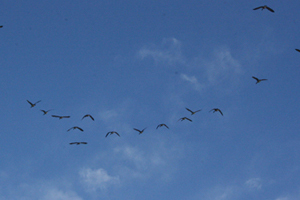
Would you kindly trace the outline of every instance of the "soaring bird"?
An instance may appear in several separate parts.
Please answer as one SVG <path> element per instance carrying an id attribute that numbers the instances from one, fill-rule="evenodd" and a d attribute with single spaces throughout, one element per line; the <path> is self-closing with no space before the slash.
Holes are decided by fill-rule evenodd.
<path id="1" fill-rule="evenodd" d="M 264 6 L 260 6 L 256 8 L 252 9 L 254 10 L 263 9 L 261 10 L 266 9 L 267 9 L 272 12 L 274 13 L 274 10 L 269 7 L 265 5 Z"/>
<path id="2" fill-rule="evenodd" d="M 213 111 L 213 113 L 218 112 L 220 112 L 221 115 L 223 116 L 223 115 L 222 111 L 218 108 L 212 108 L 214 109 L 210 110 L 210 112 Z"/>
<path id="3" fill-rule="evenodd" d="M 186 117 L 183 117 L 178 120 L 179 121 L 187 120 L 191 122 L 192 122 L 192 120 Z"/>
<path id="4" fill-rule="evenodd" d="M 135 130 L 139 132 L 139 134 L 142 134 L 146 128 L 142 129 L 144 130 L 138 130 L 140 129 L 132 128 Z"/>
<path id="5" fill-rule="evenodd" d="M 50 110 L 45 111 L 47 110 L 41 110 L 44 114 L 45 115 L 50 111 L 54 109 L 50 109 Z"/>
<path id="6" fill-rule="evenodd" d="M 195 111 L 189 110 L 191 109 L 186 108 L 186 110 L 187 110 L 192 113 L 190 114 L 193 115 L 198 112 L 202 110 L 202 109 Z"/>
<path id="7" fill-rule="evenodd" d="M 72 145 L 75 144 L 77 145 L 82 144 L 87 144 L 87 142 L 72 142 L 68 144 Z"/>
<path id="8" fill-rule="evenodd" d="M 61 119 L 66 118 L 70 118 L 70 116 L 62 116 L 52 115 L 52 117 L 55 117 Z"/>
<path id="9" fill-rule="evenodd" d="M 94 122 L 94 118 L 89 114 L 87 114 L 83 116 L 82 120 L 86 117 L 90 117 Z"/>
<path id="10" fill-rule="evenodd" d="M 294 49 L 299 52 L 300 52 L 300 49 Z"/>
<path id="11" fill-rule="evenodd" d="M 40 100 L 35 103 L 31 103 L 28 99 L 27 101 L 31 106 L 31 108 L 35 107 L 37 103 L 41 102 L 41 100 Z"/>
<path id="12" fill-rule="evenodd" d="M 160 124 L 155 128 L 158 129 L 160 127 L 164 126 L 169 129 L 169 127 L 165 124 Z"/>
<path id="13" fill-rule="evenodd" d="M 118 133 L 115 131 L 111 131 L 107 133 L 105 137 L 106 137 L 110 134 L 111 135 L 115 133 L 116 134 L 120 137 L 119 133 Z"/>
<path id="14" fill-rule="evenodd" d="M 77 126 L 75 126 L 67 130 L 68 131 L 72 130 L 73 128 L 73 130 L 77 129 L 83 132 L 84 130 L 81 128 Z"/>
<path id="15" fill-rule="evenodd" d="M 266 81 L 268 79 L 259 79 L 253 76 L 251 77 L 257 81 L 256 84 L 262 81 Z"/>

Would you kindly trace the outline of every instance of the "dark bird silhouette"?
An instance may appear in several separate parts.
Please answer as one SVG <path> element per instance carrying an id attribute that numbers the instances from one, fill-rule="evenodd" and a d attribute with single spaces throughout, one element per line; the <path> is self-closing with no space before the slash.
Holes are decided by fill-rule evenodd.
<path id="1" fill-rule="evenodd" d="M 70 118 L 70 116 L 61 116 L 53 115 L 51 116 L 57 118 L 61 119 L 66 118 Z"/>
<path id="2" fill-rule="evenodd" d="M 0 28 L 3 28 L 3 25 L 1 25 Z"/>
<path id="3" fill-rule="evenodd" d="M 187 110 L 192 113 L 190 114 L 193 115 L 202 110 L 202 109 L 195 111 L 189 110 L 191 109 L 186 108 L 186 110 Z"/>
<path id="4" fill-rule="evenodd" d="M 218 112 L 220 112 L 221 115 L 223 116 L 223 115 L 222 111 L 218 108 L 212 108 L 214 109 L 210 110 L 210 112 L 213 111 L 213 113 Z"/>
<path id="5" fill-rule="evenodd" d="M 31 108 L 35 107 L 37 103 L 41 102 L 41 100 L 38 101 L 34 103 L 31 103 L 28 99 L 27 101 L 31 106 Z"/>
<path id="6" fill-rule="evenodd" d="M 183 117 L 178 120 L 179 121 L 187 120 L 191 122 L 192 122 L 192 120 L 186 117 Z"/>
<path id="7" fill-rule="evenodd" d="M 68 144 L 72 145 L 75 144 L 77 145 L 82 144 L 87 144 L 87 142 L 72 142 Z"/>
<path id="8" fill-rule="evenodd" d="M 264 6 L 260 6 L 256 8 L 252 9 L 254 10 L 263 9 L 261 10 L 267 9 L 272 12 L 274 13 L 274 10 L 269 7 L 265 5 Z"/>
<path id="9" fill-rule="evenodd" d="M 253 76 L 251 77 L 257 81 L 256 84 L 257 84 L 262 81 L 266 81 L 268 79 L 259 79 Z"/>
<path id="10" fill-rule="evenodd" d="M 119 133 L 115 131 L 111 131 L 107 133 L 105 137 L 107 137 L 110 133 L 110 135 L 114 134 L 114 133 L 120 137 Z"/>
<path id="11" fill-rule="evenodd" d="M 72 130 L 73 128 L 73 130 L 77 129 L 83 132 L 84 130 L 81 128 L 77 126 L 75 126 L 67 130 L 68 131 Z"/>
<path id="12" fill-rule="evenodd" d="M 294 49 L 299 52 L 300 52 L 300 49 Z"/>
<path id="13" fill-rule="evenodd" d="M 50 111 L 54 109 L 51 109 L 46 111 L 45 110 L 41 110 L 44 114 L 45 115 Z"/>
<path id="14" fill-rule="evenodd" d="M 94 118 L 89 114 L 87 114 L 83 116 L 82 120 L 86 117 L 90 117 L 94 122 Z"/>
<path id="15" fill-rule="evenodd" d="M 169 127 L 165 124 L 160 124 L 155 128 L 158 129 L 160 127 L 164 126 L 169 129 Z"/>
<path id="16" fill-rule="evenodd" d="M 144 130 L 138 130 L 140 129 L 133 128 L 134 130 L 139 132 L 139 134 L 142 134 L 146 128 L 142 129 Z"/>

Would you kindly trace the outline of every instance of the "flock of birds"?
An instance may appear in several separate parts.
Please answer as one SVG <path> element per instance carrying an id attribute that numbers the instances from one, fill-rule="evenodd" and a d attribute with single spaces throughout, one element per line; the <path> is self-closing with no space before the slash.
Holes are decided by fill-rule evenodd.
<path id="1" fill-rule="evenodd" d="M 266 9 L 273 13 L 275 12 L 274 10 L 269 7 L 265 5 L 264 6 L 260 6 L 253 9 L 253 10 L 257 10 L 261 9 L 262 10 Z M 120 134 L 116 131 L 110 131 L 106 133 L 105 137 L 109 136 L 114 134 L 120 137 Z M 60 119 L 70 118 L 70 116 L 51 115 L 52 117 Z M 223 116 L 223 112 L 218 108 L 214 108 L 209 111 L 209 112 L 213 111 L 213 113 L 218 112 Z M 76 130 L 77 128 L 78 130 L 83 132 L 84 130 L 81 128 L 77 126 L 75 126 L 70 128 L 66 131 Z M 260 79 L 254 76 L 251 77 L 256 80 L 256 84 L 257 84 L 263 81 L 265 81 L 268 79 Z M 194 111 L 188 108 L 185 109 L 188 111 L 193 115 L 201 111 L 202 109 Z M 30 104 L 31 108 L 35 107 L 37 103 L 41 102 L 41 100 L 34 103 L 33 103 L 28 100 L 26 101 Z M 87 114 L 82 117 L 82 121 L 85 118 L 89 118 L 94 121 L 95 119 L 89 114 Z M 168 129 L 170 128 L 165 124 L 163 123 L 158 125 L 157 125 L 156 129 L 161 128 L 159 127 L 164 127 Z M 193 121 L 189 118 L 187 117 L 183 117 L 179 119 L 178 120 L 178 121 L 182 121 L 186 120 L 191 122 Z M 141 130 L 134 128 L 132 129 L 136 131 L 140 134 L 141 134 L 145 131 L 147 127 Z M 87 142 L 71 142 L 70 145 L 74 145 L 74 144 L 78 145 L 83 144 L 87 144 Z M 49 114 L 47 113 L 51 111 L 54 109 L 49 109 L 51 110 L 39 110 L 43 112 L 43 115 Z M 299 52 L 300 52 L 300 49 L 294 49 Z M 0 26 L 1 29 L 4 26 Z"/>

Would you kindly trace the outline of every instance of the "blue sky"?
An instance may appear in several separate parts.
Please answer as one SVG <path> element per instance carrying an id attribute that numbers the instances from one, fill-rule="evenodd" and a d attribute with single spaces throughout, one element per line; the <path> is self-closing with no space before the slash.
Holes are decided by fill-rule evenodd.
<path id="1" fill-rule="evenodd" d="M 110 0 L 85 2 L 76 0 L 50 1 L 1 1 L 0 26 L 1 54 L 0 85 L 2 112 L 0 117 L 1 125 L 0 200 L 18 199 L 27 200 L 145 199 L 228 200 L 300 200 L 300 176 L 299 95 L 300 55 L 295 49 L 300 47 L 299 29 L 300 23 L 299 1 L 208 1 L 169 1 L 120 1 Z M 267 4 L 276 13 L 252 9 Z M 56 119 L 50 115 L 70 115 L 69 119 Z M 258 84 L 251 76 L 269 79 Z M 224 116 L 209 111 L 214 108 L 220 108 Z M 80 119 L 86 114 L 91 114 L 96 120 Z M 33 102 L 42 101 L 31 109 L 26 100 Z M 201 110 L 193 116 L 185 108 Z M 117 131 L 121 137 L 114 135 L 105 136 L 108 131 Z M 80 126 L 85 131 L 74 130 L 66 131 L 73 126 Z M 166 123 L 170 128 L 155 128 L 160 123 Z M 140 136 L 133 128 L 146 129 Z M 88 145 L 68 145 L 77 142 L 85 141 Z M 188 117 L 194 121 L 177 121 L 182 117 Z M 44 116 L 42 110 L 54 109 Z"/>

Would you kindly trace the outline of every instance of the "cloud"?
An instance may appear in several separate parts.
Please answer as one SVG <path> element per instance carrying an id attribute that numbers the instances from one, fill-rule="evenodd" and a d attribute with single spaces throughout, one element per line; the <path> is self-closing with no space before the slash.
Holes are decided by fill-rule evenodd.
<path id="1" fill-rule="evenodd" d="M 101 168 L 93 170 L 94 169 L 87 168 L 85 169 L 80 170 L 79 174 L 81 178 L 82 183 L 84 184 L 89 191 L 94 191 L 99 190 L 97 189 L 103 190 L 112 185 L 119 184 L 120 180 L 119 181 L 119 177 L 115 176 L 110 176 L 105 170 Z"/>
<path id="2" fill-rule="evenodd" d="M 185 74 L 181 74 L 181 78 L 186 81 L 191 83 L 194 87 L 194 89 L 198 91 L 203 91 L 201 90 L 205 87 L 203 85 L 199 83 L 197 78 L 194 76 L 189 76 Z"/>
<path id="3" fill-rule="evenodd" d="M 182 56 L 181 49 L 181 42 L 175 38 L 170 38 L 166 39 L 162 39 L 164 40 L 160 46 L 155 45 L 147 46 L 144 47 L 138 51 L 138 57 L 142 59 L 144 59 L 148 57 L 152 58 L 155 62 L 157 64 L 159 63 L 173 65 L 171 64 L 180 63 L 184 63 L 184 60 Z"/>
<path id="4" fill-rule="evenodd" d="M 260 178 L 252 178 L 250 179 L 245 182 L 245 184 L 247 187 L 257 189 L 261 189 L 262 185 L 261 180 Z"/>
<path id="5" fill-rule="evenodd" d="M 82 200 L 82 198 L 78 196 L 75 192 L 71 191 L 63 191 L 55 188 L 51 188 L 45 191 L 45 195 L 40 199 L 45 200 Z"/>

